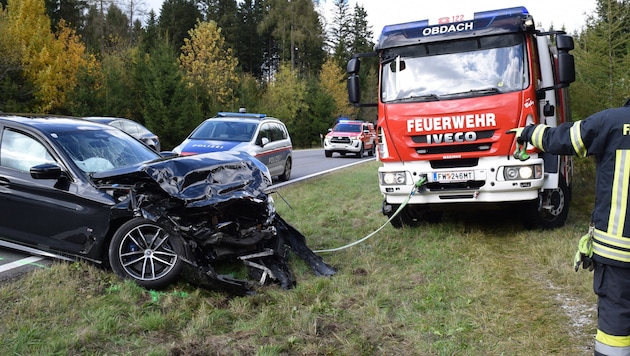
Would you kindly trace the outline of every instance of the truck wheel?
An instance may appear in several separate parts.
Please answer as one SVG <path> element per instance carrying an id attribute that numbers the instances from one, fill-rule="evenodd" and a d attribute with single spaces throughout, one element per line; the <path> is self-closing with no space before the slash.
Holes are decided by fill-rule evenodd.
<path id="1" fill-rule="evenodd" d="M 329 157 L 328 158 L 332 157 L 333 152 L 331 151 L 325 150 L 325 157 Z"/>
<path id="2" fill-rule="evenodd" d="M 406 205 L 399 213 L 398 215 L 391 220 L 391 223 L 394 228 L 415 227 L 424 224 L 436 224 L 441 222 L 442 218 L 442 211 L 434 211 L 423 209 L 417 209 Z M 388 218 L 391 218 L 399 207 L 399 205 L 393 205 L 391 213 L 387 214 Z"/>
<path id="3" fill-rule="evenodd" d="M 361 143 L 359 152 L 356 153 L 356 155 L 357 157 L 362 158 L 364 155 L 364 148 L 363 143 Z"/>
<path id="4" fill-rule="evenodd" d="M 392 217 L 397 209 L 399 208 L 399 205 L 393 205 L 392 208 L 392 212 L 387 214 L 388 219 L 392 220 L 390 222 L 393 227 L 397 229 L 400 229 L 409 226 L 413 223 L 406 215 L 406 210 L 404 207 L 399 214 L 392 219 L 391 219 Z"/>
<path id="5" fill-rule="evenodd" d="M 371 148 L 368 152 L 368 156 L 372 157 L 373 156 L 375 155 L 375 144 L 373 144 Z"/>
<path id="6" fill-rule="evenodd" d="M 564 176 L 560 176 L 559 181 L 559 187 L 552 190 L 546 190 L 535 200 L 531 202 L 525 203 L 525 209 L 524 224 L 526 228 L 532 229 L 539 228 L 545 230 L 553 229 L 561 227 L 565 224 L 568 214 L 570 199 L 570 188 L 566 185 Z"/>
<path id="7" fill-rule="evenodd" d="M 134 218 L 123 224 L 115 233 L 110 243 L 108 252 L 109 262 L 113 271 L 122 278 L 127 278 L 146 288 L 153 289 L 163 288 L 175 281 L 179 276 L 183 266 L 183 262 L 179 256 L 183 254 L 184 248 L 180 237 L 169 232 L 160 225 L 150 220 L 142 218 Z"/>
<path id="8" fill-rule="evenodd" d="M 292 163 L 291 158 L 287 158 L 284 169 L 283 174 L 278 177 L 280 181 L 287 181 L 290 179 L 291 175 Z"/>

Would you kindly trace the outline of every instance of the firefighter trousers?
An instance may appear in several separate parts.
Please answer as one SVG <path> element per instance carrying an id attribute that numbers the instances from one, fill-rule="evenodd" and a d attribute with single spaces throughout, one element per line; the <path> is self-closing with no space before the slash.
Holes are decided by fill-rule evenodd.
<path id="1" fill-rule="evenodd" d="M 595 293 L 598 297 L 597 307 L 598 311 L 598 328 L 596 338 L 594 356 L 630 356 L 630 269 L 614 266 L 604 264 L 596 263 L 594 270 L 593 288 Z"/>

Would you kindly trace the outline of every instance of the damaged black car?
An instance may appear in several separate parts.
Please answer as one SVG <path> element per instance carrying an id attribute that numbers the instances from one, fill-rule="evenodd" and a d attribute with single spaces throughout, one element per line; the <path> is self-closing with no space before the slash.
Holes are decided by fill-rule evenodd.
<path id="1" fill-rule="evenodd" d="M 17 116 L 2 114 L 0 121 L 0 246 L 67 260 L 85 260 L 110 268 L 120 277 L 130 279 L 146 288 L 161 289 L 182 278 L 197 285 L 238 295 L 249 295 L 260 285 L 276 283 L 287 289 L 296 284 L 289 265 L 289 254 L 293 253 L 305 261 L 317 276 L 332 276 L 336 271 L 308 247 L 304 236 L 276 213 L 272 196 L 266 189 L 272 184 L 268 169 L 259 161 L 244 153 L 219 152 L 185 157 L 158 154 L 122 131 L 103 125 L 69 118 Z M 216 264 L 240 262 L 247 268 L 248 278 L 239 279 L 216 272 Z"/>

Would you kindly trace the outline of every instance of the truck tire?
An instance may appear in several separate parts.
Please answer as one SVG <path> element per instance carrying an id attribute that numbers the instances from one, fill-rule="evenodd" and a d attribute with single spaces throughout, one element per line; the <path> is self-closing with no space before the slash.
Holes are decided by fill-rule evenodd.
<path id="1" fill-rule="evenodd" d="M 108 253 L 109 263 L 113 271 L 122 278 L 129 279 L 148 289 L 162 289 L 178 279 L 183 267 L 183 262 L 180 256 L 184 253 L 184 247 L 180 236 L 173 234 L 156 222 L 142 218 L 133 218 L 122 225 L 114 234 L 110 243 Z"/>
<path id="2" fill-rule="evenodd" d="M 358 158 L 362 158 L 364 155 L 364 148 L 363 143 L 361 143 L 360 148 L 360 149 L 356 154 L 356 155 Z"/>
<path id="3" fill-rule="evenodd" d="M 371 148 L 368 152 L 368 156 L 371 157 L 375 155 L 375 146 L 377 145 L 373 144 Z"/>
<path id="4" fill-rule="evenodd" d="M 333 152 L 328 150 L 325 150 L 325 157 L 329 158 L 332 157 Z"/>
<path id="5" fill-rule="evenodd" d="M 559 179 L 559 187 L 552 190 L 545 190 L 536 200 L 525 203 L 525 207 L 524 224 L 527 229 L 539 229 L 546 230 L 555 229 L 561 227 L 565 224 L 568 214 L 571 195 L 570 189 L 566 184 L 564 176 L 561 175 Z"/>
<path id="6" fill-rule="evenodd" d="M 406 205 L 391 221 L 392 226 L 398 229 L 406 227 L 414 227 L 426 224 L 436 224 L 441 222 L 442 218 L 442 211 L 434 211 L 414 208 Z M 392 212 L 387 214 L 388 218 L 391 218 L 399 207 L 399 205 L 392 205 Z"/>

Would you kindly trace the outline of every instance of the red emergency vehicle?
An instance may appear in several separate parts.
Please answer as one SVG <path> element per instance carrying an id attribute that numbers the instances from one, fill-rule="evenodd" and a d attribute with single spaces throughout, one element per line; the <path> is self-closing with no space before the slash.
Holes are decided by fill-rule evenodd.
<path id="1" fill-rule="evenodd" d="M 538 123 L 554 126 L 570 120 L 568 85 L 575 80 L 574 60 L 569 51 L 574 48 L 573 38 L 561 31 L 547 32 L 536 29 L 533 18 L 524 6 L 476 13 L 471 16 L 459 14 L 428 20 L 385 26 L 373 53 L 355 54 L 348 64 L 348 89 L 350 102 L 358 106 L 378 105 L 378 156 L 383 165 L 378 170 L 380 190 L 384 196 L 383 213 L 393 218 L 392 225 L 399 227 L 438 217 L 444 209 L 459 208 L 515 206 L 529 227 L 554 228 L 563 225 L 568 213 L 571 189 L 572 163 L 570 157 L 552 155 L 527 147 L 528 159 L 523 161 L 514 135 L 506 132 L 510 129 Z M 360 100 L 359 79 L 360 59 L 367 56 L 379 56 L 379 101 L 375 104 L 362 104 Z"/>
<path id="2" fill-rule="evenodd" d="M 337 123 L 327 134 L 324 138 L 324 151 L 326 157 L 332 157 L 335 152 L 339 153 L 341 156 L 345 156 L 347 153 L 356 155 L 358 157 L 363 157 L 365 152 L 370 156 L 374 156 L 376 147 L 376 132 L 372 123 L 358 120 L 340 119 Z"/>

